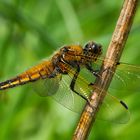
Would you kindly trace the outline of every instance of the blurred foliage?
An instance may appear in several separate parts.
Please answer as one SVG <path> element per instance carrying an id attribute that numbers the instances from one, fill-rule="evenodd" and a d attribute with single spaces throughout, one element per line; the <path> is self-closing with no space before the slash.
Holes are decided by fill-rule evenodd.
<path id="1" fill-rule="evenodd" d="M 78 43 L 83 44 L 90 40 L 94 40 L 101 43 L 104 47 L 103 48 L 105 51 L 110 40 L 122 5 L 122 1 L 92 0 L 83 1 L 79 0 L 12 0 L 0 0 L 0 77 L 1 81 L 23 71 L 34 64 L 35 64 L 40 60 L 49 56 L 57 49 L 63 45 L 68 44 L 73 44 Z M 62 139 L 60 140 L 71 139 L 76 123 L 79 117 L 79 115 L 68 110 L 49 98 L 42 98 L 36 95 L 32 89 L 27 86 L 21 87 L 9 90 L 0 95 L 0 140 L 49 140 Z M 96 121 L 94 128 L 93 128 L 89 139 L 95 139 L 122 140 L 136 139 L 139 137 L 140 121 L 139 122 L 140 115 L 139 110 L 140 104 L 138 99 L 140 95 L 131 92 L 128 96 L 122 98 L 128 103 L 131 113 L 131 120 L 126 124 L 116 124 L 104 121 Z M 138 5 L 138 8 L 132 29 L 129 36 L 124 52 L 122 56 L 122 61 L 135 64 L 140 64 L 140 49 L 139 45 L 140 31 L 140 9 Z M 120 91 L 116 91 L 116 94 Z"/>

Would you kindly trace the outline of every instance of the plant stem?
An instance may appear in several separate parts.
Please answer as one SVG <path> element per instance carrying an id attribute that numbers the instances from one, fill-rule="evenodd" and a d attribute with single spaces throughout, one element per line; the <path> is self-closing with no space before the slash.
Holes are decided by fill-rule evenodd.
<path id="1" fill-rule="evenodd" d="M 97 113 L 105 97 L 107 93 L 102 91 L 107 91 L 108 88 L 112 79 L 113 75 L 117 66 L 116 63 L 120 61 L 119 60 L 126 42 L 130 30 L 132 25 L 133 19 L 135 15 L 138 0 L 125 0 L 122 8 L 113 34 L 106 54 L 105 60 L 102 65 L 101 68 L 100 72 L 101 78 L 97 78 L 95 82 L 94 86 L 99 88 L 97 88 L 95 89 L 92 94 L 90 104 L 91 102 L 91 106 L 90 107 L 87 103 L 82 114 L 81 115 L 79 122 L 73 136 L 73 140 L 83 140 L 87 139 L 94 122 L 95 122 L 96 116 Z M 114 71 L 112 72 L 108 72 L 110 71 Z"/>

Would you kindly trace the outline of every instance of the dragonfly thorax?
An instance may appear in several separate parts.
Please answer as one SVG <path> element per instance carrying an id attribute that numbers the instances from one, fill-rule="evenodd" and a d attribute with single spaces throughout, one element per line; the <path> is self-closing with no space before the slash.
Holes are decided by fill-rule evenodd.
<path id="1" fill-rule="evenodd" d="M 102 51 L 101 45 L 95 43 L 91 41 L 92 42 L 87 43 L 83 49 L 82 46 L 78 45 L 74 45 L 66 46 L 63 47 L 53 56 L 52 61 L 55 66 L 59 66 L 60 64 L 61 63 L 68 64 L 72 66 L 73 67 L 77 66 L 77 65 L 81 66 L 79 65 L 84 65 L 88 63 L 96 61 L 97 58 L 101 55 Z"/>

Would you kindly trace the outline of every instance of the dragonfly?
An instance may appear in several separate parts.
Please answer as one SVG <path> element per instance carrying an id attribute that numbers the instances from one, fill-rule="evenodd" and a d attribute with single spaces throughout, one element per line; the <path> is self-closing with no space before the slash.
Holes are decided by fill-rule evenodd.
<path id="1" fill-rule="evenodd" d="M 93 81 L 93 76 L 100 79 L 99 70 L 94 68 L 94 64 L 96 64 L 98 60 L 104 60 L 101 59 L 102 51 L 102 45 L 96 43 L 90 40 L 83 48 L 81 45 L 70 45 L 64 46 L 57 51 L 49 60 L 45 60 L 38 64 L 28 69 L 22 73 L 12 78 L 2 82 L 0 82 L 0 89 L 1 91 L 18 86 L 28 84 L 26 83 L 31 83 L 34 87 L 37 92 L 40 96 L 52 96 L 53 98 L 64 106 L 76 112 L 84 106 L 87 101 L 89 104 L 89 98 L 94 86 L 90 86 Z M 136 72 L 140 72 L 140 68 L 136 66 L 123 63 L 116 63 L 123 74 L 120 76 L 115 76 L 124 83 L 122 75 L 127 79 L 132 78 L 135 76 L 138 80 L 139 78 Z M 107 93 L 107 97 L 105 101 L 110 100 L 110 102 L 115 102 L 118 108 L 129 114 L 127 105 L 121 100 Z M 110 106 L 106 102 L 106 106 L 109 113 L 114 109 L 109 110 Z M 123 89 L 125 84 L 120 84 Z M 137 85 L 134 83 L 135 87 Z M 133 74 L 135 71 L 135 75 Z M 99 87 L 94 87 L 97 88 Z"/>
<path id="2" fill-rule="evenodd" d="M 0 90 L 4 90 L 10 88 L 12 88 L 16 86 L 25 84 L 30 82 L 34 82 L 40 79 L 48 79 L 57 78 L 58 76 L 68 74 L 71 70 L 69 69 L 76 69 L 75 73 L 74 74 L 70 85 L 70 89 L 75 93 L 80 96 L 85 100 L 88 102 L 89 101 L 87 97 L 77 92 L 74 87 L 75 87 L 76 80 L 79 74 L 81 67 L 84 66 L 92 73 L 96 76 L 97 74 L 91 66 L 91 62 L 93 62 L 97 60 L 98 56 L 102 55 L 101 54 L 101 46 L 96 44 L 92 42 L 90 45 L 90 43 L 86 45 L 84 49 L 81 46 L 77 45 L 66 46 L 62 47 L 59 51 L 55 53 L 51 60 L 45 61 L 31 68 L 26 71 L 15 77 L 0 83 Z"/>

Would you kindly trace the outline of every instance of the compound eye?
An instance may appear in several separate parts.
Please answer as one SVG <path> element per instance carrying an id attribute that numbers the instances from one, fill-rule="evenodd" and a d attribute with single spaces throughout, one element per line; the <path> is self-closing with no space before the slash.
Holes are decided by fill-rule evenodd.
<path id="1" fill-rule="evenodd" d="M 90 51 L 91 48 L 89 43 L 88 43 L 84 46 L 84 50 L 83 48 L 84 52 L 86 52 L 86 53 Z"/>
<path id="2" fill-rule="evenodd" d="M 93 53 L 97 54 L 98 52 L 99 54 L 99 46 L 95 44 L 93 44 L 92 47 Z"/>
<path id="3" fill-rule="evenodd" d="M 86 44 L 84 48 L 84 51 L 87 53 L 91 52 L 93 54 L 101 54 L 101 45 L 99 44 L 94 43 L 96 42 L 90 42 Z"/>

